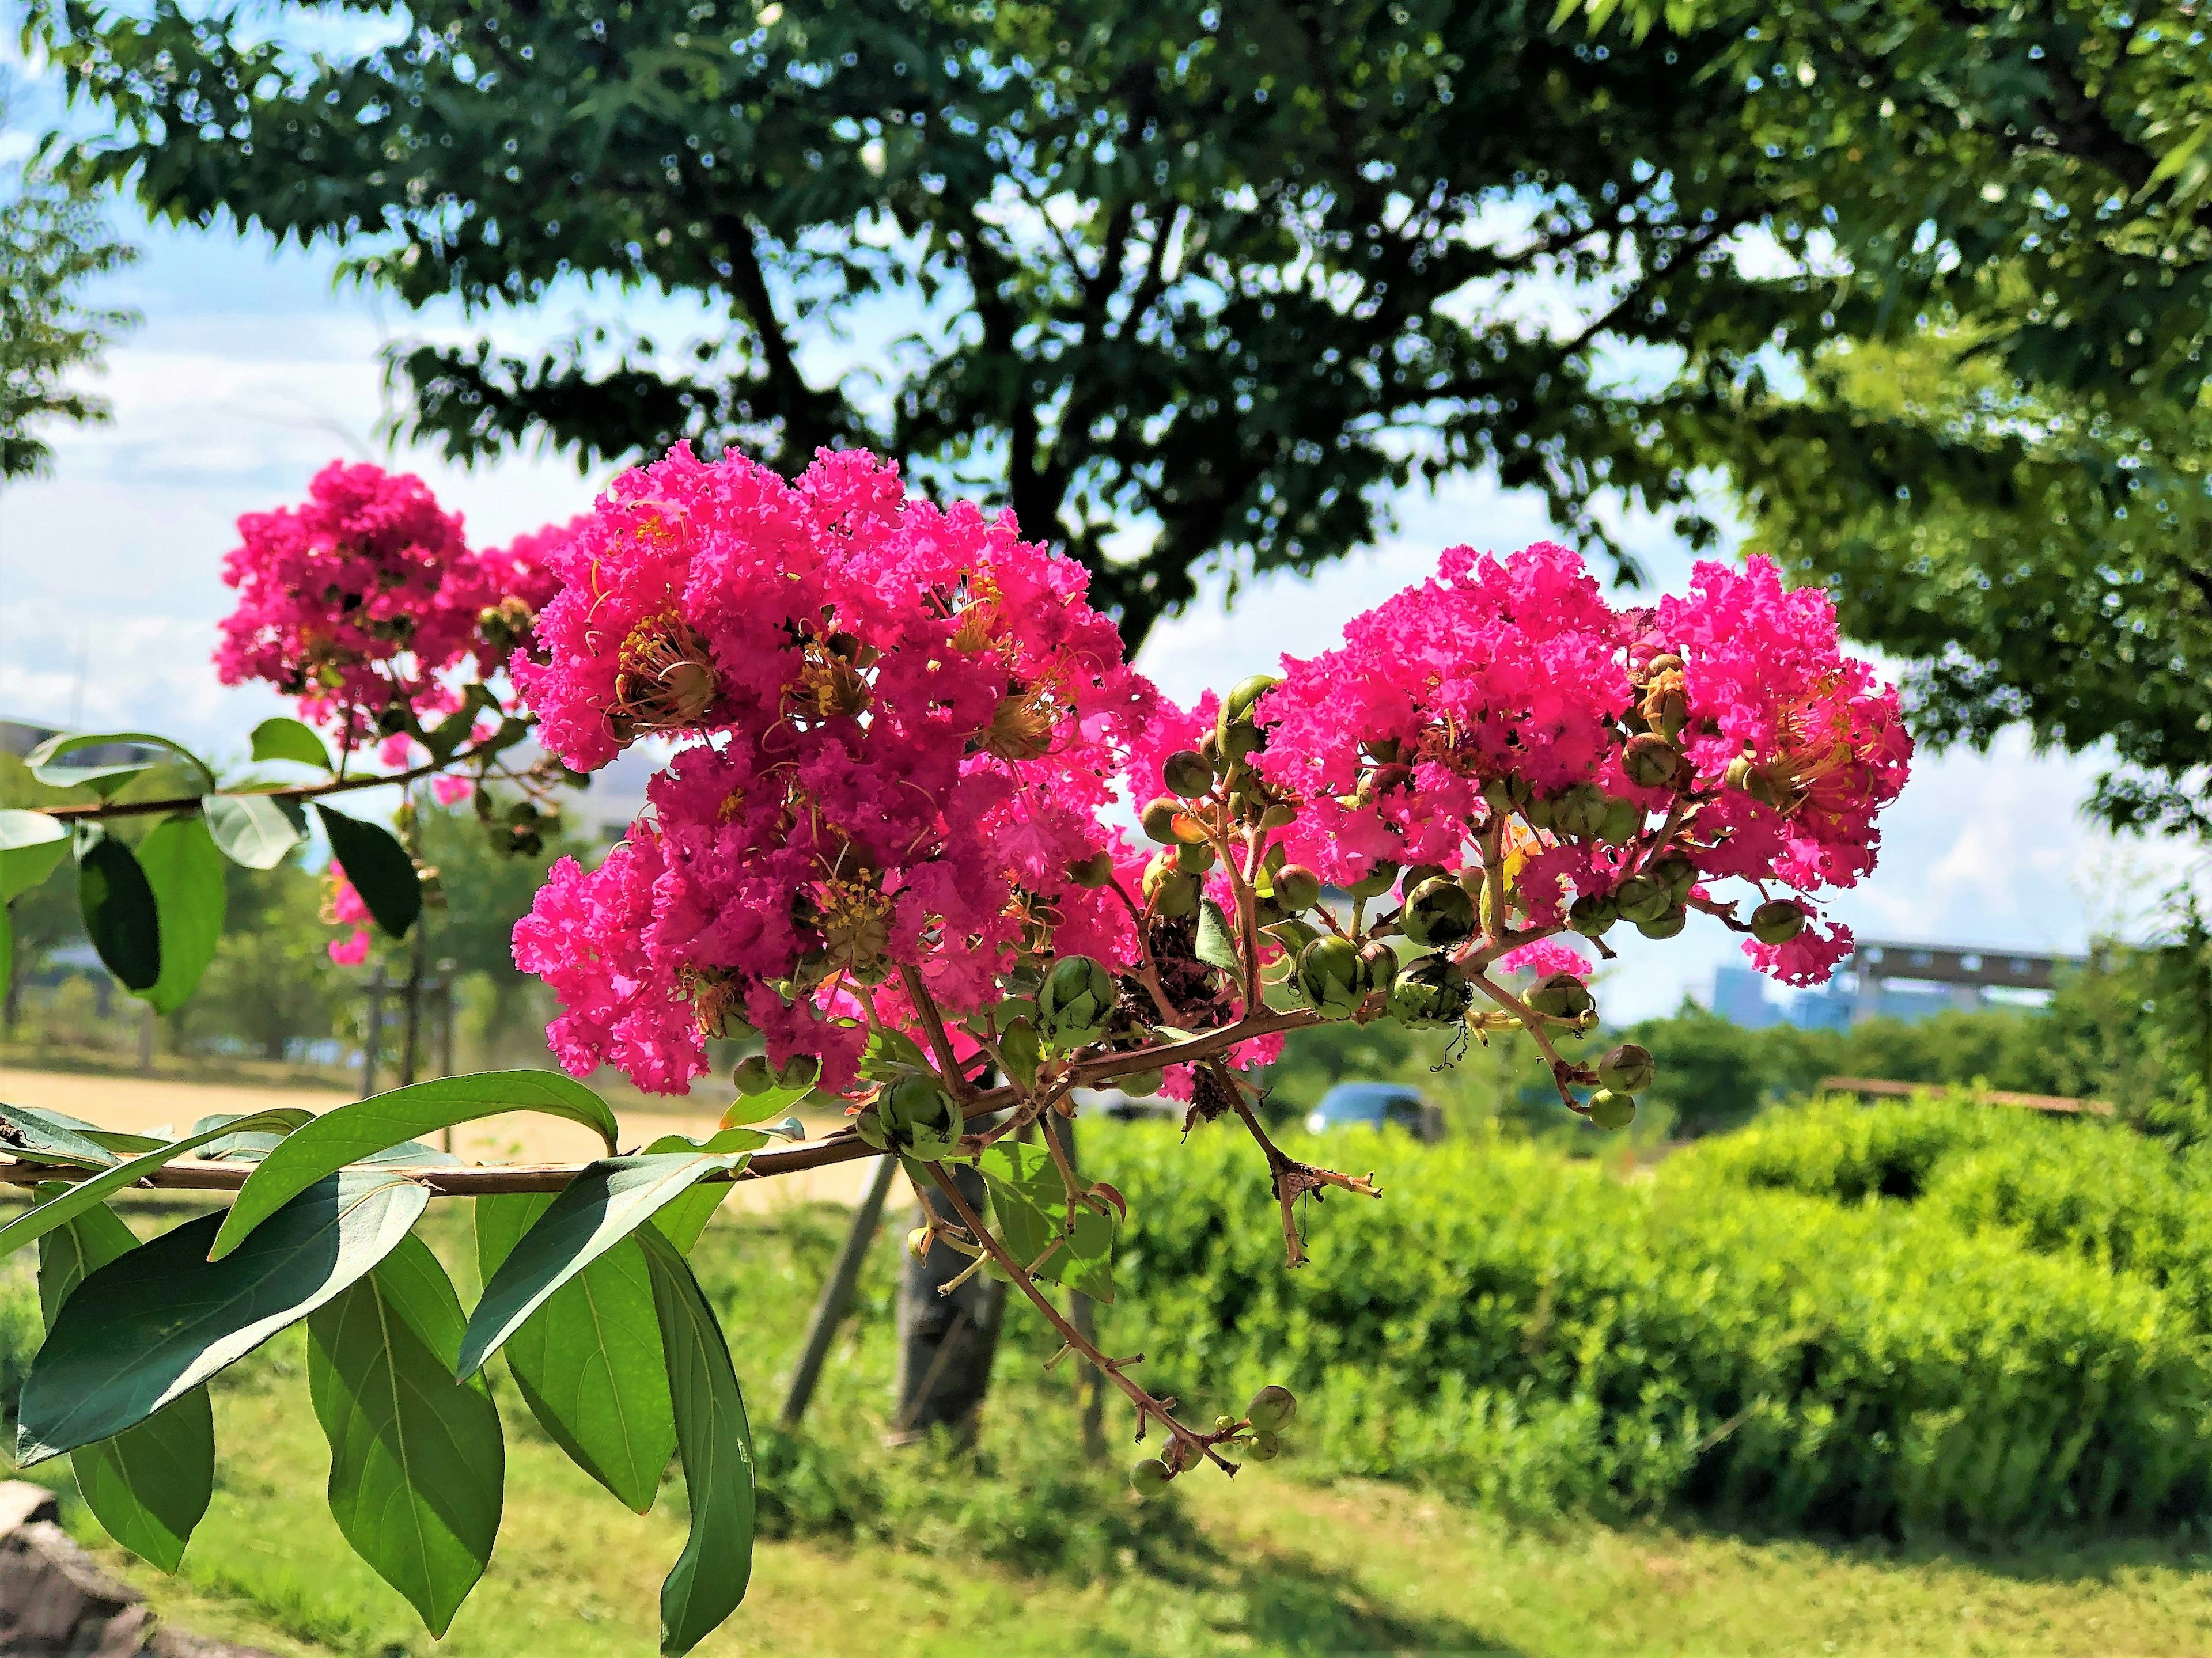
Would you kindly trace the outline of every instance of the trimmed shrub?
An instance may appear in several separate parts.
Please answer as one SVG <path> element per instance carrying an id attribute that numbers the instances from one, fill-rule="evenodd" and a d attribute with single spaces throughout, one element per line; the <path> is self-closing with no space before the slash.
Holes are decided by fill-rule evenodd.
<path id="1" fill-rule="evenodd" d="M 1857 1533 L 1945 1532 L 1985 1538 L 2075 1523 L 2154 1525 L 2202 1512 L 2212 1491 L 2212 1374 L 2193 1329 L 2153 1286 L 2079 1261 L 2023 1254 L 2002 1230 L 1976 1236 L 1904 1204 L 1858 1207 L 1712 1179 L 1621 1182 L 1544 1152 L 1464 1143 L 1425 1150 L 1396 1137 L 1334 1136 L 1310 1153 L 1340 1166 L 1382 1169 L 1382 1201 L 1340 1195 L 1309 1214 L 1313 1265 L 1285 1272 L 1276 1212 L 1249 1146 L 1214 1131 L 1179 1146 L 1171 1134 L 1134 1128 L 1093 1142 L 1112 1180 L 1146 1199 L 1133 1207 L 1109 1345 L 1146 1353 L 1149 1385 L 1181 1394 L 1202 1418 L 1275 1380 L 1301 1394 L 1293 1450 L 1332 1470 L 1424 1479 L 1517 1508 L 1650 1511 L 1677 1505 L 1771 1524 Z"/>

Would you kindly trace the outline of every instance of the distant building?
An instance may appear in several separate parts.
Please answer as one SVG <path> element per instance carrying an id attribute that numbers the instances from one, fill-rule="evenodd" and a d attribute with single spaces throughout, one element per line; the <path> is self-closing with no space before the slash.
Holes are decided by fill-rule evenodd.
<path id="1" fill-rule="evenodd" d="M 26 757 L 42 743 L 62 733 L 59 729 L 36 722 L 0 715 L 0 752 L 19 758 Z M 133 744 L 109 744 L 73 751 L 68 763 L 89 767 L 124 764 L 137 761 L 157 762 L 166 751 L 152 746 Z"/>
<path id="2" fill-rule="evenodd" d="M 2087 958 L 2044 952 L 1865 939 L 1826 987 L 1778 994 L 1770 981 L 1747 967 L 1723 966 L 1715 970 L 1711 1011 L 1750 1029 L 1788 1023 L 1802 1028 L 1838 1029 L 1876 1016 L 1911 1022 L 1948 1010 L 1976 1011 L 1990 1005 L 2033 1004 L 2046 999 L 2063 970 L 2082 964 Z"/>

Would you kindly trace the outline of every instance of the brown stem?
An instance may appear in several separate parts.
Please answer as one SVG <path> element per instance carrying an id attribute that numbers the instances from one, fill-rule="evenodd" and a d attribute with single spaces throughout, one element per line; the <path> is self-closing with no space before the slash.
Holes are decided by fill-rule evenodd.
<path id="1" fill-rule="evenodd" d="M 1566 1108 L 1580 1114 L 1586 1110 L 1572 1098 L 1566 1079 L 1576 1070 L 1559 1054 L 1544 1028 L 1547 1017 L 1538 1013 L 1479 971 L 1470 975 L 1471 981 L 1513 1014 L 1524 1029 L 1528 1030 L 1550 1063 L 1555 1085 Z"/>
<path id="2" fill-rule="evenodd" d="M 1291 1158 L 1273 1143 L 1235 1084 L 1223 1078 L 1237 1113 L 1260 1146 L 1268 1163 L 1271 1181 L 1280 1206 L 1288 1266 L 1294 1268 L 1305 1264 L 1308 1259 L 1297 1229 L 1296 1202 L 1305 1194 L 1334 1187 L 1380 1198 L 1372 1176 L 1352 1176 Z"/>
<path id="3" fill-rule="evenodd" d="M 899 969 L 901 981 L 922 1024 L 939 1068 L 956 1099 L 966 1102 L 975 1091 L 955 1057 L 939 1012 L 917 968 L 902 963 Z"/>
<path id="4" fill-rule="evenodd" d="M 1158 1420 L 1171 1435 L 1233 1476 L 1237 1469 L 1217 1453 L 1208 1437 L 1181 1424 L 1165 1406 L 1121 1372 L 1121 1362 L 1111 1359 L 1073 1327 L 986 1227 L 939 1164 L 927 1165 L 933 1181 L 948 1198 L 969 1230 L 1042 1315 L 1067 1346 L 1082 1356 L 1125 1394 L 1138 1410 L 1140 1425 L 1147 1417 Z"/>

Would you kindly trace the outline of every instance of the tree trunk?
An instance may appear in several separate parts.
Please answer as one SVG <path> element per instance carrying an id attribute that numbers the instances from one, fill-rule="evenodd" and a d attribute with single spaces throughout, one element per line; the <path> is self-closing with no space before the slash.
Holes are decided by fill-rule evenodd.
<path id="1" fill-rule="evenodd" d="M 896 1389 L 896 1408 L 888 1440 L 892 1444 L 911 1444 L 942 1426 L 963 1440 L 973 1436 L 989 1382 L 1004 1314 L 1005 1285 L 979 1271 L 948 1295 L 939 1290 L 973 1265 L 971 1259 L 938 1242 L 921 1260 L 903 1250 L 896 1320 L 901 1356 Z M 987 1199 L 982 1175 L 969 1165 L 941 1164 L 971 1206 L 981 1212 Z M 928 1218 L 917 1203 L 910 1225 L 921 1226 Z"/>

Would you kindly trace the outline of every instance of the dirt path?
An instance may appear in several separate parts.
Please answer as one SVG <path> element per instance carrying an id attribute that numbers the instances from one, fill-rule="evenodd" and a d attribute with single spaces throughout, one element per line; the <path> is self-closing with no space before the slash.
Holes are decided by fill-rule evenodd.
<path id="1" fill-rule="evenodd" d="M 293 1106 L 319 1113 L 348 1102 L 349 1096 L 330 1090 L 240 1086 L 38 1071 L 0 1066 L 0 1102 L 54 1110 L 119 1132 L 181 1136 L 202 1116 Z M 529 1113 L 516 1113 L 465 1126 L 454 1132 L 453 1151 L 471 1163 L 584 1161 L 603 1150 L 596 1135 L 578 1125 Z M 739 1182 L 727 1206 L 759 1212 L 799 1200 L 856 1205 L 872 1175 L 872 1163 L 838 1164 L 759 1182 Z M 718 1120 L 707 1113 L 656 1112 L 624 1120 L 624 1150 L 671 1132 L 700 1138 L 715 1130 Z M 912 1200 L 902 1175 L 895 1183 L 893 1204 Z M 817 1134 L 826 1131 L 835 1119 L 825 1114 L 808 1125 Z"/>

